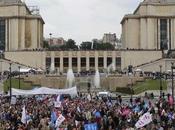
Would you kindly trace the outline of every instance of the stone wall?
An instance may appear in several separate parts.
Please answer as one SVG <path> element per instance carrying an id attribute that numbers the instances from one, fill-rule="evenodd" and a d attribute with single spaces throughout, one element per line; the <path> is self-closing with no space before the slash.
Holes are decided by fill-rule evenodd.
<path id="1" fill-rule="evenodd" d="M 142 77 L 131 77 L 125 76 L 119 77 L 114 76 L 110 77 L 102 77 L 100 78 L 101 82 L 100 84 L 102 89 L 107 90 L 115 91 L 116 87 L 127 87 L 132 84 L 135 84 L 137 80 L 138 81 L 144 81 L 144 78 Z M 37 75 L 30 75 L 27 77 L 23 76 L 25 82 L 26 81 L 32 81 L 33 85 L 40 85 L 45 87 L 58 88 L 65 88 L 66 86 L 66 77 L 53 76 Z M 87 86 L 88 80 L 91 84 L 92 89 L 93 87 L 93 76 L 91 77 L 76 77 L 75 80 L 76 80 L 75 83 L 79 90 L 87 90 Z"/>

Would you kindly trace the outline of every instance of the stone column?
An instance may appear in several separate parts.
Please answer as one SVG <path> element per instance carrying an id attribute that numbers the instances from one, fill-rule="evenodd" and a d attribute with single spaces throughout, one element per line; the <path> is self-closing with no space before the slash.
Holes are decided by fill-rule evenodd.
<path id="1" fill-rule="evenodd" d="M 87 51 L 86 54 L 86 71 L 89 71 L 90 70 L 90 66 L 89 68 L 90 65 L 89 60 L 89 51 Z"/>
<path id="2" fill-rule="evenodd" d="M 116 55 L 115 51 L 112 51 L 112 58 L 113 70 L 114 72 L 116 69 Z"/>
<path id="3" fill-rule="evenodd" d="M 104 54 L 103 59 L 104 65 L 104 69 L 107 69 L 107 51 L 104 51 L 103 56 Z"/>
<path id="4" fill-rule="evenodd" d="M 72 69 L 72 53 L 73 52 L 69 51 L 69 58 L 68 56 L 69 60 L 69 68 L 67 69 Z"/>
<path id="5" fill-rule="evenodd" d="M 95 51 L 95 70 L 98 70 L 98 51 Z"/>

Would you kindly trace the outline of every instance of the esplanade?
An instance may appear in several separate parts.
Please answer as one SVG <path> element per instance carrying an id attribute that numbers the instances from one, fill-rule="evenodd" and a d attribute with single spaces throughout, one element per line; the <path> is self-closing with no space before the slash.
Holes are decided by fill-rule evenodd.
<path id="1" fill-rule="evenodd" d="M 4 24 L 0 24 L 0 28 L 2 35 L 0 35 L 0 43 L 5 51 L 5 58 L 13 61 L 32 66 L 36 68 L 40 68 L 44 70 L 49 70 L 62 72 L 62 73 L 66 72 L 68 68 L 72 68 L 74 72 L 88 71 L 93 70 L 99 69 L 100 71 L 104 71 L 109 69 L 113 69 L 115 71 L 119 71 L 127 69 L 129 65 L 132 65 L 133 67 L 148 71 L 159 71 L 159 63 L 163 66 L 164 71 L 170 68 L 164 62 L 160 61 L 165 58 L 169 58 L 170 52 L 175 49 L 175 38 L 174 34 L 175 30 L 175 2 L 171 0 L 145 0 L 139 4 L 133 14 L 129 14 L 124 16 L 121 22 L 122 26 L 122 49 L 116 50 L 91 50 L 87 51 L 78 49 L 76 50 L 71 50 L 69 49 L 66 51 L 59 50 L 55 51 L 51 51 L 43 48 L 43 28 L 44 22 L 38 11 L 34 9 L 33 10 L 29 10 L 30 8 L 25 5 L 25 3 L 20 0 L 7 0 L 9 1 L 1 0 L 4 2 L 0 2 L 0 10 L 3 14 Z M 15 10 L 11 10 L 12 6 Z M 33 12 L 34 10 L 38 13 Z M 9 9 L 10 11 L 6 11 Z"/>

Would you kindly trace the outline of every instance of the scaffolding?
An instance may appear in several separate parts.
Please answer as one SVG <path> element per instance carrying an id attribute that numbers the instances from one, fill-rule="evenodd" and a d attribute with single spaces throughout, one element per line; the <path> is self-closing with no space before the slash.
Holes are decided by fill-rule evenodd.
<path id="1" fill-rule="evenodd" d="M 39 7 L 37 6 L 28 6 L 28 8 L 30 11 L 32 15 L 39 15 L 40 13 Z"/>

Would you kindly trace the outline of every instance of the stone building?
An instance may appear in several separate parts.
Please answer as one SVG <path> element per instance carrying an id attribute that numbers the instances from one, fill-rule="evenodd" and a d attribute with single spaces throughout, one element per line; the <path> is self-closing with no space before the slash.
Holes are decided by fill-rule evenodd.
<path id="1" fill-rule="evenodd" d="M 122 26 L 122 40 L 123 46 L 126 50 L 126 48 L 131 49 L 153 49 L 157 50 L 161 49 L 168 50 L 175 49 L 175 34 L 174 36 L 175 30 L 175 1 L 173 0 L 143 0 L 145 1 L 141 2 L 134 12 L 133 14 L 129 14 L 125 15 L 121 22 Z"/>
<path id="2" fill-rule="evenodd" d="M 43 26 L 44 22 L 42 18 L 39 14 L 39 12 L 38 8 L 31 8 L 27 7 L 25 3 L 20 0 L 0 0 L 0 50 L 11 51 L 13 51 L 27 49 L 41 48 L 43 39 Z"/>
<path id="3" fill-rule="evenodd" d="M 109 43 L 113 45 L 116 45 L 117 41 L 117 38 L 115 33 L 111 34 L 112 33 L 105 33 L 102 40 L 103 43 Z"/>
<path id="4" fill-rule="evenodd" d="M 40 48 L 42 43 L 43 37 L 43 25 L 44 23 L 41 17 L 38 13 L 33 14 L 25 4 L 19 0 L 1 0 L 0 3 L 0 15 L 2 18 L 0 24 L 0 43 L 4 43 L 5 53 L 5 58 L 18 62 L 23 64 L 32 66 L 36 68 L 49 69 L 52 67 L 52 70 L 58 70 L 61 72 L 67 72 L 67 68 L 72 68 L 74 72 L 86 71 L 99 69 L 101 71 L 108 69 L 108 67 L 112 66 L 114 70 L 126 70 L 130 64 L 131 65 L 136 68 L 140 68 L 147 71 L 159 71 L 159 65 L 161 64 L 164 71 L 170 68 L 169 67 L 170 60 L 162 60 L 162 53 L 161 49 L 169 50 L 171 49 L 175 49 L 175 2 L 168 0 L 145 0 L 139 4 L 138 8 L 134 12 L 133 14 L 125 15 L 121 22 L 122 26 L 122 39 L 123 49 L 121 49 L 110 51 L 79 51 L 45 51 L 41 49 L 39 51 L 29 50 L 25 51 L 24 49 Z M 6 1 L 10 1 L 10 5 L 8 2 Z"/>

